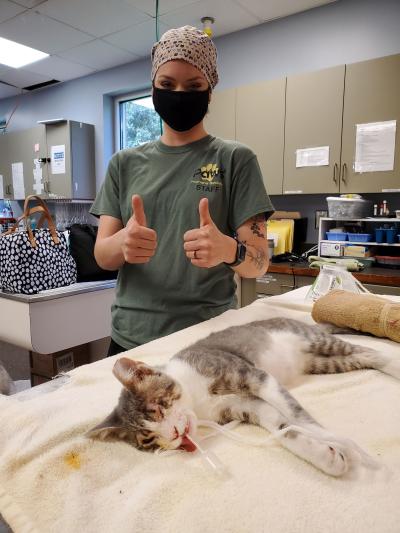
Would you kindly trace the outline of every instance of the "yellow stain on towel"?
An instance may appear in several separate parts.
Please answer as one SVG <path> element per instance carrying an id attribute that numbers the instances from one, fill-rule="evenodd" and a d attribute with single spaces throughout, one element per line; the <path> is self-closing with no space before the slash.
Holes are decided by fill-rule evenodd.
<path id="1" fill-rule="evenodd" d="M 81 461 L 80 456 L 78 453 L 73 452 L 69 452 L 64 456 L 64 460 L 65 464 L 71 468 L 76 470 L 80 469 L 81 465 Z"/>

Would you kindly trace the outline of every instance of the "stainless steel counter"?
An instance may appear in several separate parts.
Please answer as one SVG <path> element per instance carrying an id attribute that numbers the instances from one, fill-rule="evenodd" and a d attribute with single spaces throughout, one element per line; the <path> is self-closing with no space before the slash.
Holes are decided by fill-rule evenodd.
<path id="1" fill-rule="evenodd" d="M 116 280 L 107 280 L 103 281 L 84 282 L 72 284 L 68 286 L 59 288 L 42 291 L 39 293 L 30 295 L 17 293 L 17 294 L 1 291 L 0 292 L 0 298 L 4 298 L 16 301 L 27 303 L 41 302 L 54 299 L 72 296 L 78 294 L 107 289 L 111 288 L 115 288 Z"/>

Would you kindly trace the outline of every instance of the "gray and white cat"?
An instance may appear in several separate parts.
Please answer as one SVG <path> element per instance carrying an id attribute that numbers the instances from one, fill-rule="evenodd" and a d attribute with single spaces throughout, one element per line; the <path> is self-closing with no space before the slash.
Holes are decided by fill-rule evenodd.
<path id="1" fill-rule="evenodd" d="M 11 394 L 13 391 L 13 382 L 5 369 L 0 362 L 0 394 L 7 395 Z"/>
<path id="2" fill-rule="evenodd" d="M 117 406 L 107 418 L 87 434 L 94 438 L 123 440 L 141 450 L 152 451 L 159 449 L 183 449 L 193 452 L 194 446 L 189 437 L 195 433 L 198 419 L 212 420 L 224 424 L 234 419 L 262 426 L 273 433 L 289 426 L 298 427 L 278 434 L 280 443 L 295 454 L 330 475 L 340 476 L 350 469 L 352 461 L 351 446 L 342 443 L 313 419 L 284 387 L 300 375 L 334 373 L 370 368 L 379 370 L 400 379 L 400 358 L 346 342 L 328 332 L 336 328 L 307 325 L 297 320 L 282 318 L 276 318 L 232 327 L 212 334 L 177 353 L 163 368 L 152 368 L 141 362 L 121 357 L 115 364 L 113 371 L 123 387 Z"/>

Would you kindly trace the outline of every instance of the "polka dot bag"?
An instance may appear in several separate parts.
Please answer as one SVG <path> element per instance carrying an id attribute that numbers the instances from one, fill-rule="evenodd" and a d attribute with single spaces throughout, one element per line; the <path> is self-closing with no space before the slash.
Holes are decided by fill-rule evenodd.
<path id="1" fill-rule="evenodd" d="M 0 286 L 3 291 L 15 293 L 34 294 L 44 290 L 66 286 L 76 282 L 77 274 L 76 264 L 68 249 L 68 245 L 64 234 L 57 231 L 49 211 L 45 203 L 40 197 L 33 195 L 26 198 L 24 206 L 24 213 L 12 228 L 0 236 Z M 35 230 L 30 228 L 29 216 L 35 213 L 42 213 Z M 18 232 L 18 223 L 23 219 L 25 228 Z M 34 199 L 40 204 L 29 209 L 29 203 Z M 46 219 L 48 228 L 41 227 Z"/>

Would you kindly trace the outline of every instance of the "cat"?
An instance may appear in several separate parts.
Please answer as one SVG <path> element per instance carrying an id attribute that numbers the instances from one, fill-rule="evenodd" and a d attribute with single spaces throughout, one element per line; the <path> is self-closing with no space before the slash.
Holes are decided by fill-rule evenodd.
<path id="1" fill-rule="evenodd" d="M 0 362 L 0 394 L 7 395 L 12 394 L 14 389 L 13 385 L 13 381 L 11 379 L 9 375 Z"/>
<path id="2" fill-rule="evenodd" d="M 344 445 L 314 419 L 284 387 L 302 374 L 340 373 L 358 369 L 377 369 L 400 379 L 400 358 L 342 340 L 331 333 L 344 331 L 329 325 L 311 325 L 289 318 L 274 318 L 232 327 L 216 332 L 178 352 L 164 367 L 151 367 L 142 362 L 122 357 L 115 362 L 113 373 L 123 386 L 117 406 L 105 420 L 88 432 L 88 437 L 100 439 L 119 439 L 127 442 L 140 450 L 148 451 L 180 449 L 192 452 L 195 448 L 189 437 L 195 434 L 198 419 L 212 420 L 222 424 L 237 420 L 258 425 L 272 432 L 288 428 L 286 432 L 281 431 L 277 438 L 284 447 L 331 476 L 341 476 L 350 469 L 352 461 L 351 447 Z"/>

